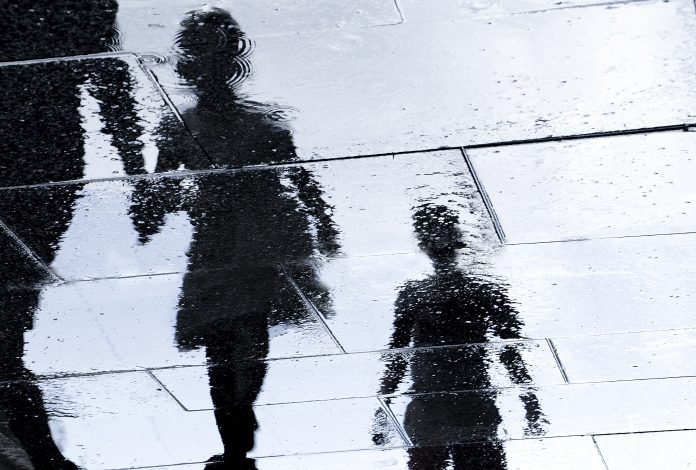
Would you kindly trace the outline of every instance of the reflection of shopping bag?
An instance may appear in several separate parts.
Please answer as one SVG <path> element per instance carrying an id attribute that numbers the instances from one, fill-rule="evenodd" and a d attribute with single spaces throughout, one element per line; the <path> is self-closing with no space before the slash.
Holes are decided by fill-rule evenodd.
<path id="1" fill-rule="evenodd" d="M 407 406 L 404 421 L 404 428 L 415 445 L 426 445 L 470 441 L 470 440 L 493 439 L 497 438 L 498 428 L 502 420 L 496 405 L 495 394 L 488 392 L 469 392 L 465 393 L 451 393 L 414 396 Z"/>

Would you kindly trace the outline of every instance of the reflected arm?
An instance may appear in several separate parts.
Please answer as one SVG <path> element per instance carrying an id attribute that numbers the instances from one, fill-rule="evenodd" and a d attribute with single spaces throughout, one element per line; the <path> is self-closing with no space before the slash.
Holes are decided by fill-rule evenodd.
<path id="1" fill-rule="evenodd" d="M 412 300 L 417 292 L 410 284 L 406 284 L 400 293 L 395 304 L 395 317 L 391 339 L 389 345 L 390 349 L 400 349 L 408 347 L 412 339 L 415 320 L 415 307 Z M 394 393 L 403 379 L 408 367 L 408 361 L 404 356 L 395 354 L 389 356 L 386 362 L 386 368 L 381 381 L 381 388 L 380 393 L 385 394 L 390 394 Z"/>
<path id="2" fill-rule="evenodd" d="M 117 149 L 122 160 L 127 175 L 144 174 L 143 143 L 140 139 L 144 132 L 137 110 L 137 105 L 134 95 L 134 82 L 127 63 L 119 59 L 105 59 L 97 62 L 91 76 L 92 84 L 90 90 L 99 103 L 100 109 L 104 124 L 104 132 L 111 135 L 113 144 Z"/>
<path id="3" fill-rule="evenodd" d="M 179 185 L 182 180 L 173 178 L 161 178 L 156 180 L 142 179 L 134 183 L 135 189 L 132 196 L 131 205 L 129 209 L 129 214 L 138 234 L 140 243 L 144 244 L 148 242 L 152 236 L 160 232 L 165 222 L 166 214 L 185 209 L 185 190 Z"/>
<path id="4" fill-rule="evenodd" d="M 303 205 L 306 213 L 314 222 L 316 226 L 318 247 L 320 252 L 325 255 L 331 255 L 336 254 L 339 250 L 339 233 L 332 219 L 332 215 L 333 207 L 326 202 L 323 198 L 323 192 L 320 185 L 316 180 L 311 172 L 305 168 L 304 167 L 294 168 L 288 172 L 288 176 L 296 188 L 298 198 Z"/>

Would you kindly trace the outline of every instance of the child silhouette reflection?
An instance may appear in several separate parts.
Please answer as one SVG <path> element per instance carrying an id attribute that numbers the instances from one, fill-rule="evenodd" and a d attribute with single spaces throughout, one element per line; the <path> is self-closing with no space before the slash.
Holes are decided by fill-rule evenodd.
<path id="1" fill-rule="evenodd" d="M 413 215 L 414 227 L 420 247 L 432 261 L 434 273 L 425 279 L 406 282 L 395 301 L 395 321 L 390 347 L 397 348 L 471 344 L 477 345 L 460 352 L 462 358 L 454 364 L 437 355 L 437 351 L 424 351 L 407 359 L 403 356 L 390 356 L 382 382 L 381 394 L 393 394 L 403 379 L 409 365 L 413 392 L 424 393 L 440 390 L 490 389 L 492 385 L 490 374 L 490 359 L 481 345 L 490 341 L 491 336 L 507 340 L 521 338 L 522 324 L 507 298 L 503 287 L 492 282 L 471 276 L 458 266 L 458 249 L 464 248 L 457 214 L 446 206 L 427 204 L 420 207 Z M 497 438 L 497 432 L 502 420 L 492 391 L 454 395 L 414 396 L 407 407 L 404 420 L 405 430 L 417 446 L 409 450 L 409 469 L 414 470 L 437 468 L 467 469 L 471 468 L 506 469 L 507 465 L 503 446 Z M 527 384 L 532 381 L 517 347 L 510 345 L 501 347 L 498 356 L 514 384 Z M 531 390 L 520 397 L 526 409 L 527 432 L 533 434 L 541 432 L 544 420 L 536 395 Z M 417 447 L 422 445 L 474 439 L 476 444 L 438 447 Z"/>
<path id="2" fill-rule="evenodd" d="M 91 61 L 60 61 L 2 67 L 2 75 L 4 94 L 0 124 L 4 131 L 0 149 L 0 185 L 9 186 L 79 179 L 84 176 L 85 139 L 80 110 L 80 89 L 85 86 L 99 104 L 99 113 L 128 174 L 143 173 L 142 145 L 138 138 L 142 133 L 133 96 L 133 82 L 128 69 L 122 61 L 110 58 Z M 39 304 L 40 290 L 15 289 L 0 299 L 0 420 L 0 438 L 14 443 L 12 449 L 3 446 L 0 452 L 0 468 L 33 468 L 49 470 L 68 470 L 78 468 L 62 456 L 52 439 L 42 395 L 34 375 L 24 364 L 24 334 L 32 328 L 34 315 Z M 10 4 L 0 20 L 0 61 L 106 52 L 117 42 L 116 15 L 118 5 L 115 0 L 96 0 L 88 3 L 75 0 L 21 1 Z M 15 199 L 6 213 L 18 214 L 30 226 L 31 232 L 24 240 L 50 264 L 53 260 L 61 238 L 70 225 L 79 186 L 71 186 L 58 197 L 37 190 L 35 198 Z M 0 278 L 12 279 L 11 271 Z"/>
<path id="3" fill-rule="evenodd" d="M 329 216 L 330 208 L 321 198 L 321 190 L 310 172 L 300 167 L 215 173 L 195 180 L 193 191 L 184 190 L 176 179 L 140 183 L 134 199 L 131 215 L 144 243 L 161 227 L 166 213 L 175 210 L 187 210 L 194 229 L 179 305 L 176 330 L 177 343 L 183 349 L 206 347 L 210 388 L 224 453 L 210 459 L 206 469 L 254 469 L 256 463 L 246 455 L 253 447 L 257 425 L 253 407 L 266 373 L 265 359 L 269 350 L 269 325 L 295 321 L 304 311 L 291 288 L 285 282 L 279 267 L 284 263 L 307 259 L 317 251 L 328 255 L 337 249 L 337 232 Z M 296 155 L 290 131 L 268 117 L 261 105 L 248 103 L 239 95 L 238 86 L 249 73 L 248 42 L 239 26 L 225 10 L 214 8 L 189 13 L 182 22 L 177 44 L 181 54 L 176 70 L 195 95 L 195 106 L 184 113 L 183 119 L 203 144 L 214 165 L 235 166 L 294 160 Z M 157 171 L 179 167 L 179 153 L 162 147 Z"/>

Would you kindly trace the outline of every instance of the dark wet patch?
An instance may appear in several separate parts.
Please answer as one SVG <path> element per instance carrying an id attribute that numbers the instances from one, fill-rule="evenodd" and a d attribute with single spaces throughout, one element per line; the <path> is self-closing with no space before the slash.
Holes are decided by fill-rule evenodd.
<path id="1" fill-rule="evenodd" d="M 209 166 L 206 158 L 132 57 L 63 61 L 0 67 L 0 85 L 5 93 L 0 116 L 0 126 L 3 136 L 0 146 L 0 187 L 141 174 L 163 169 L 198 168 Z M 170 161 L 183 162 L 173 167 Z"/>
<path id="2" fill-rule="evenodd" d="M 43 266 L 20 245 L 18 241 L 3 229 L 0 227 L 0 289 L 16 287 L 33 286 L 52 281 L 54 276 Z"/>
<path id="3" fill-rule="evenodd" d="M 116 23 L 118 4 L 117 0 L 98 0 L 87 2 L 76 0 L 11 0 L 3 4 L 3 14 L 0 20 L 0 61 L 8 61 L 78 55 L 107 52 L 117 47 L 119 41 Z"/>

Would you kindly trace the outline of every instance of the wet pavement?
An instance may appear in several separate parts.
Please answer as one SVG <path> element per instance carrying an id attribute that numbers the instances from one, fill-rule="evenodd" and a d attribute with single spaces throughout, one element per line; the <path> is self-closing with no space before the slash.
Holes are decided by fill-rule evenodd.
<path id="1" fill-rule="evenodd" d="M 0 470 L 219 469 L 570 470 L 681 469 L 696 465 L 690 443 L 696 434 L 696 299 L 693 295 L 696 222 L 694 115 L 696 10 L 692 1 L 410 0 L 224 0 L 212 6 L 186 0 L 11 1 L 0 19 L 0 90 Z"/>

